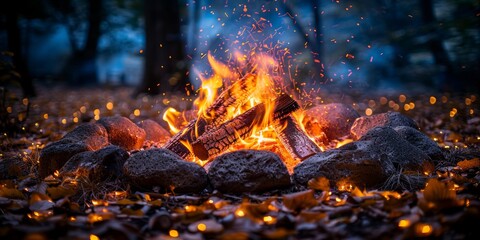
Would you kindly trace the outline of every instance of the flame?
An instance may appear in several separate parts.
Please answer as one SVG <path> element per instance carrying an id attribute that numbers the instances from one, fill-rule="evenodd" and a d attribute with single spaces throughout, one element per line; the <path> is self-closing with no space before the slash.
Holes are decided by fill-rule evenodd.
<path id="1" fill-rule="evenodd" d="M 177 126 L 176 123 L 178 121 L 174 121 L 177 119 L 181 116 L 181 112 L 178 112 L 175 108 L 169 107 L 165 112 L 163 115 L 162 119 L 167 122 L 171 133 L 174 134 L 178 133 L 180 131 L 179 127 L 181 126 Z"/>

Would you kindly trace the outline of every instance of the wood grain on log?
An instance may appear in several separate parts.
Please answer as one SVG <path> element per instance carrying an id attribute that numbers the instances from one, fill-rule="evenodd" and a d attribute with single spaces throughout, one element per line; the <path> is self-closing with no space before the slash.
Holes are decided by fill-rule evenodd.
<path id="1" fill-rule="evenodd" d="M 292 157 L 297 160 L 303 160 L 321 151 L 321 150 L 306 134 L 300 127 L 292 116 L 287 116 L 274 124 L 274 128 L 280 141 L 287 150 Z"/>
<path id="2" fill-rule="evenodd" d="M 200 159 L 205 160 L 212 156 L 219 154 L 225 150 L 239 139 L 251 135 L 254 128 L 256 126 L 262 121 L 266 110 L 265 108 L 265 104 L 261 103 L 232 119 L 222 124 L 215 129 L 199 137 L 192 145 L 194 154 Z M 289 96 L 284 94 L 275 99 L 274 104 L 273 117 L 270 119 L 273 121 L 282 119 L 292 112 L 298 109 L 299 107 L 298 103 Z"/>
<path id="3" fill-rule="evenodd" d="M 252 74 L 246 74 L 244 77 L 237 81 L 221 93 L 207 110 L 203 116 L 199 116 L 196 120 L 192 120 L 187 126 L 171 138 L 163 147 L 172 151 L 181 157 L 184 158 L 191 154 L 190 149 L 184 145 L 193 143 L 198 137 L 205 133 L 207 129 L 212 129 L 223 123 L 227 118 L 229 110 L 233 111 L 246 102 L 255 89 L 256 76 Z"/>

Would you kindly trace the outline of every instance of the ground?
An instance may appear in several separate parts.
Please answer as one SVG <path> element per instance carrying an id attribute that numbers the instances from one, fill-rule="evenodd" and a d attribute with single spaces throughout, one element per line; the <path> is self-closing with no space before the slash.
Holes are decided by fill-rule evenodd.
<path id="1" fill-rule="evenodd" d="M 108 238 L 117 239 L 151 238 L 156 239 L 174 238 L 189 239 L 272 239 L 305 238 L 309 239 L 357 237 L 364 238 L 410 238 L 417 237 L 472 238 L 480 234 L 480 228 L 473 226 L 480 221 L 480 155 L 478 150 L 480 143 L 480 100 L 478 95 L 425 93 L 419 94 L 386 93 L 378 92 L 320 93 L 310 103 L 339 102 L 352 105 L 362 116 L 389 111 L 398 111 L 416 120 L 422 131 L 444 148 L 447 160 L 437 165 L 435 172 L 429 173 L 426 187 L 418 191 L 404 192 L 359 189 L 355 186 L 346 186 L 330 189 L 325 178 L 311 181 L 308 187 L 294 187 L 285 190 L 259 194 L 231 195 L 211 191 L 190 195 L 179 195 L 174 192 L 164 193 L 137 191 L 126 186 L 96 185 L 51 176 L 41 180 L 36 177 L 36 169 L 39 153 L 46 144 L 57 140 L 80 123 L 92 121 L 107 116 L 120 115 L 125 116 L 136 122 L 143 119 L 152 119 L 161 122 L 162 113 L 169 105 L 179 109 L 189 108 L 194 96 L 142 96 L 136 99 L 130 98 L 131 88 L 78 89 L 58 88 L 49 89 L 39 88 L 39 97 L 21 101 L 7 112 L 23 121 L 14 124 L 20 128 L 15 131 L 8 130 L 1 138 L 0 159 L 19 157 L 29 168 L 27 177 L 1 180 L 0 195 L 0 235 L 4 239 L 53 239 L 57 238 L 90 239 Z M 28 107 L 28 114 L 22 113 Z"/>

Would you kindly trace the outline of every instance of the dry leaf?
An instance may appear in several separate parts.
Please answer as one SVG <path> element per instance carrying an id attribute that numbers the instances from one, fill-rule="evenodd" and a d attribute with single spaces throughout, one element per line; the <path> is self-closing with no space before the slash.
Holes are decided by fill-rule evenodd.
<path id="1" fill-rule="evenodd" d="M 464 170 L 468 170 L 468 169 L 480 167 L 480 159 L 478 158 L 474 158 L 469 160 L 464 160 L 457 163 L 457 167 L 458 166 Z"/>
<path id="2" fill-rule="evenodd" d="M 75 192 L 73 189 L 62 187 L 64 186 L 61 186 L 57 187 L 48 187 L 46 191 L 49 196 L 54 200 L 55 200 L 69 196 L 70 196 L 76 193 Z"/>
<path id="3" fill-rule="evenodd" d="M 310 190 L 306 190 L 308 191 L 304 191 L 285 195 L 283 195 L 283 204 L 289 209 L 293 211 L 298 211 L 316 206 L 318 203 L 317 199 L 315 199 L 314 195 L 314 191 Z"/>
<path id="4" fill-rule="evenodd" d="M 316 222 L 327 217 L 327 213 L 323 212 L 305 211 L 301 211 L 299 215 L 305 222 Z"/>
<path id="5" fill-rule="evenodd" d="M 452 188 L 448 186 L 450 184 L 442 182 L 437 179 L 429 179 L 423 193 L 425 199 L 429 202 L 435 203 L 439 203 L 448 201 L 452 201 L 456 200 L 456 193 Z"/>
<path id="6" fill-rule="evenodd" d="M 317 190 L 326 191 L 326 192 L 330 191 L 330 184 L 329 180 L 325 177 L 324 176 L 320 176 L 309 180 L 308 182 L 308 186 L 310 189 Z"/>
<path id="7" fill-rule="evenodd" d="M 30 195 L 29 204 L 29 205 L 33 205 L 35 203 L 39 201 L 49 201 L 51 202 L 52 200 L 48 195 L 36 192 L 35 192 Z"/>
<path id="8" fill-rule="evenodd" d="M 52 201 L 48 200 L 39 200 L 41 201 L 37 201 L 30 205 L 29 209 L 33 211 L 43 211 L 51 209 L 55 205 Z"/>
<path id="9" fill-rule="evenodd" d="M 9 188 L 1 187 L 0 190 L 0 197 L 3 197 L 11 199 L 25 199 L 25 197 L 22 192 L 15 188 Z"/>

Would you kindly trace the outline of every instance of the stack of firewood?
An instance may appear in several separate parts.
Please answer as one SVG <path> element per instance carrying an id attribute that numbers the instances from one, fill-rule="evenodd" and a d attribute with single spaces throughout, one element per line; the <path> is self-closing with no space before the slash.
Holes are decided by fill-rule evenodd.
<path id="1" fill-rule="evenodd" d="M 246 103 L 255 90 L 255 80 L 256 76 L 253 74 L 248 74 L 223 91 L 207 109 L 204 114 L 200 114 L 198 118 L 192 121 L 166 143 L 163 147 L 169 149 L 183 158 L 185 158 L 193 154 L 201 160 L 206 160 L 222 153 L 239 139 L 250 136 L 259 124 L 264 121 L 264 117 L 268 117 L 268 124 L 273 125 L 279 140 L 286 148 L 293 158 L 302 160 L 320 151 L 319 147 L 309 138 L 305 132 L 301 130 L 294 118 L 290 114 L 300 108 L 299 104 L 287 94 L 280 94 L 276 99 L 272 100 L 273 107 L 272 116 L 265 116 L 266 108 L 265 103 L 261 103 L 253 107 L 239 115 L 231 119 L 227 119 L 229 111 L 237 109 Z"/>

